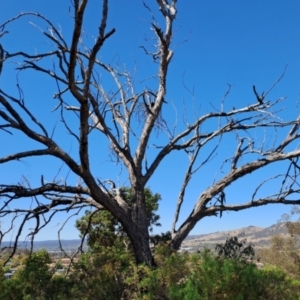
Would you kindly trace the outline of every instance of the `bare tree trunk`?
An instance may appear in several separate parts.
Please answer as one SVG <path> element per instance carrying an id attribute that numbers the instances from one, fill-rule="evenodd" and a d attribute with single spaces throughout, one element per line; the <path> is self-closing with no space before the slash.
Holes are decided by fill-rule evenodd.
<path id="1" fill-rule="evenodd" d="M 155 265 L 153 256 L 150 248 L 148 228 L 145 229 L 147 230 L 142 231 L 141 228 L 137 232 L 135 227 L 131 227 L 127 232 L 132 244 L 135 258 L 137 264 L 143 264 L 143 263 L 149 266 L 153 266 Z"/>
<path id="2" fill-rule="evenodd" d="M 137 228 L 130 228 L 128 231 L 129 236 L 133 236 L 131 240 L 133 247 L 135 257 L 137 264 L 144 263 L 150 266 L 154 266 L 154 260 L 150 249 L 149 228 L 149 222 L 147 216 L 145 201 L 144 187 L 141 183 L 142 180 L 136 180 L 135 178 L 135 182 L 133 187 L 134 197 L 134 204 L 132 208 L 132 219 Z"/>

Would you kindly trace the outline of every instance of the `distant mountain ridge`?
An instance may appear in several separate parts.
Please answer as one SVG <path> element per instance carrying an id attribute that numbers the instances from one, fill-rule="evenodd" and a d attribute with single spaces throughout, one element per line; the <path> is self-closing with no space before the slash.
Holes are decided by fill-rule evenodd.
<path id="1" fill-rule="evenodd" d="M 286 225 L 283 223 L 279 223 L 266 228 L 258 227 L 254 226 L 250 226 L 228 231 L 220 231 L 208 234 L 192 235 L 187 237 L 182 244 L 182 248 L 188 248 L 192 250 L 198 250 L 204 247 L 211 247 L 218 243 L 222 243 L 225 242 L 227 237 L 231 236 L 237 236 L 242 235 L 240 239 L 245 239 L 252 244 L 257 247 L 265 247 L 270 245 L 271 239 L 274 235 L 279 235 L 288 236 Z"/>
<path id="2" fill-rule="evenodd" d="M 201 248 L 208 246 L 212 246 L 218 243 L 223 243 L 228 236 L 237 236 L 243 234 L 242 239 L 247 239 L 247 242 L 250 242 L 257 247 L 265 247 L 269 245 L 272 237 L 275 235 L 280 234 L 285 236 L 289 236 L 288 235 L 285 224 L 283 223 L 279 223 L 266 228 L 258 227 L 254 226 L 250 226 L 228 231 L 220 231 L 208 234 L 191 235 L 186 238 L 182 244 L 182 248 L 190 248 L 194 250 L 198 250 Z M 34 250 L 44 248 L 48 251 L 59 251 L 60 249 L 59 240 L 46 240 L 44 241 L 34 241 Z M 61 245 L 65 251 L 76 251 L 80 245 L 81 241 L 80 239 L 74 239 L 70 240 L 61 240 Z M 21 248 L 30 248 L 30 242 L 19 242 L 18 247 Z M 13 245 L 13 241 L 9 242 L 1 242 L 1 248 L 5 247 L 9 247 Z M 83 246 L 85 250 L 87 246 L 85 241 Z"/>

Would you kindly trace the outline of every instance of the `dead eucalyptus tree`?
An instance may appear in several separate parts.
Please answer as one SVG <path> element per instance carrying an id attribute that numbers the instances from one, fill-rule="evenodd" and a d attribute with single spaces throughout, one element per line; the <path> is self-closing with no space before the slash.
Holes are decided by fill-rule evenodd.
<path id="1" fill-rule="evenodd" d="M 280 77 L 266 94 L 259 94 L 253 85 L 252 104 L 226 111 L 222 102 L 221 108 L 194 118 L 193 122 L 184 121 L 185 130 L 170 129 L 161 111 L 172 109 L 167 92 L 168 71 L 173 55 L 173 24 L 176 20 L 177 0 L 152 0 L 151 7 L 144 3 L 144 7 L 152 18 L 151 29 L 155 38 L 154 49 L 141 44 L 141 49 L 147 57 L 151 57 L 157 69 L 152 89 L 137 87 L 130 72 L 124 68 L 105 62 L 100 53 L 108 40 L 114 38 L 115 28 L 108 28 L 108 18 L 114 20 L 114 16 L 109 16 L 109 0 L 102 0 L 102 11 L 99 17 L 98 33 L 91 46 L 84 45 L 84 17 L 89 0 L 74 0 L 71 37 L 69 42 L 63 35 L 60 28 L 38 12 L 21 13 L 1 25 L 0 69 L 2 74 L 9 62 L 17 63 L 16 72 L 24 73 L 28 71 L 39 80 L 44 76 L 54 81 L 58 89 L 54 97 L 58 104 L 52 113 L 59 113 L 61 124 L 47 124 L 27 106 L 26 96 L 16 76 L 17 95 L 1 86 L 0 92 L 1 146 L 7 135 L 21 135 L 27 138 L 33 148 L 29 150 L 14 151 L 0 158 L 1 166 L 18 161 L 46 156 L 59 161 L 80 179 L 76 182 L 56 176 L 51 182 L 42 173 L 39 184 L 32 186 L 28 177 L 14 183 L 0 183 L 0 220 L 11 220 L 11 225 L 1 231 L 1 239 L 17 226 L 14 242 L 16 246 L 27 222 L 34 220 L 36 225 L 29 234 L 32 238 L 49 223 L 55 214 L 61 212 L 77 211 L 84 207 L 91 206 L 98 210 L 107 209 L 119 220 L 131 241 L 137 263 L 154 264 L 150 246 L 144 188 L 165 158 L 179 151 L 187 155 L 188 163 L 178 198 L 172 230 L 171 247 L 177 250 L 198 221 L 208 216 L 222 215 L 223 211 L 237 211 L 273 203 L 290 204 L 300 203 L 297 197 L 300 188 L 297 183 L 299 172 L 298 157 L 300 153 L 296 146 L 291 148 L 299 138 L 299 120 L 284 121 L 276 116 L 276 106 L 285 99 L 269 100 L 269 92 L 281 78 Z M 189 216 L 177 227 L 179 216 L 186 192 L 193 176 L 217 154 L 222 138 L 231 136 L 236 143 L 235 150 L 224 162 L 223 174 L 208 188 L 201 192 Z M 134 200 L 129 205 L 118 191 L 117 178 L 104 178 L 105 170 L 95 170 L 91 154 L 91 144 L 98 139 L 107 142 L 113 160 L 126 168 Z M 36 26 L 46 40 L 47 51 L 28 52 L 22 49 L 14 53 L 6 46 L 5 37 L 10 35 L 10 26 L 25 17 L 43 22 L 47 28 Z M 227 204 L 226 189 L 241 178 L 278 161 L 287 161 L 286 168 L 260 183 L 254 191 L 252 197 L 243 204 Z M 286 135 L 280 140 L 275 134 L 272 146 L 262 142 L 256 144 L 251 131 L 286 129 Z M 66 135 L 76 142 L 76 155 L 71 155 L 55 138 L 58 126 L 62 126 Z M 268 182 L 280 178 L 280 184 L 276 192 L 258 198 L 258 192 Z M 168 141 L 163 145 L 155 144 L 157 129 Z M 208 153 L 201 150 L 211 143 L 215 144 Z M 109 88 L 104 84 L 103 77 L 109 78 Z M 205 127 L 207 123 L 214 124 L 215 128 Z M 157 5 L 157 11 L 153 9 L 152 4 Z M 165 23 L 160 25 L 162 19 Z"/>

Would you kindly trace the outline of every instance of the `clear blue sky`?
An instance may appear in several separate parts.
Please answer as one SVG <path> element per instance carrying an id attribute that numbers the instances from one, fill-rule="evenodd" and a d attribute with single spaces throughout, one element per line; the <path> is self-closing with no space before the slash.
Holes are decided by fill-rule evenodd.
<path id="1" fill-rule="evenodd" d="M 176 116 L 171 104 L 177 105 L 178 127 L 182 129 L 183 111 L 183 100 L 188 108 L 188 117 L 191 122 L 195 110 L 200 114 L 208 112 L 220 107 L 220 102 L 227 88 L 227 84 L 232 84 L 232 90 L 225 104 L 227 108 L 244 106 L 256 102 L 251 88 L 254 83 L 260 92 L 266 91 L 281 74 L 288 63 L 288 68 L 282 81 L 270 95 L 271 99 L 286 96 L 285 109 L 280 115 L 289 120 L 295 118 L 299 112 L 300 62 L 300 2 L 296 0 L 253 1 L 226 1 L 178 0 L 178 15 L 174 27 L 173 49 L 175 53 L 169 72 L 167 100 L 169 104 L 168 109 L 164 111 L 164 117 L 172 124 Z M 153 86 L 153 81 L 141 81 L 152 75 L 156 68 L 150 57 L 146 56 L 139 46 L 151 44 L 144 40 L 152 37 L 150 29 L 151 16 L 140 1 L 128 0 L 113 0 L 110 7 L 108 28 L 115 27 L 117 31 L 106 44 L 101 54 L 105 61 L 125 66 L 129 70 L 136 70 L 135 82 L 140 88 Z M 157 232 L 170 230 L 180 186 L 188 159 L 176 154 L 164 161 L 149 183 L 150 188 L 163 196 L 159 211 L 162 225 Z M 213 217 L 200 221 L 191 233 L 198 234 L 231 229 L 252 225 L 266 227 L 276 222 L 283 213 L 291 209 L 280 205 L 269 206 L 232 213 L 224 213 L 222 218 Z M 69 43 L 73 20 L 69 12 L 70 2 L 66 0 L 43 1 L 39 0 L 2 0 L 0 4 L 0 24 L 21 12 L 35 11 L 45 15 L 61 28 L 63 36 Z M 26 103 L 45 124 L 50 131 L 59 120 L 59 115 L 50 112 L 56 105 L 53 95 L 56 91 L 55 83 L 44 80 L 44 76 L 33 77 L 34 73 L 30 71 L 20 75 L 19 79 L 24 90 Z M 27 17 L 5 28 L 10 32 L 0 40 L 4 48 L 11 53 L 21 48 L 32 53 L 45 51 L 49 46 L 37 27 L 33 26 L 32 22 L 46 30 L 44 25 L 32 17 Z M 39 184 L 41 174 L 45 174 L 45 179 L 54 177 L 60 165 L 54 159 L 27 159 L 23 162 L 13 162 L 5 166 L 0 166 L 0 182 L 11 183 L 21 179 L 22 175 L 26 176 L 34 186 Z M 179 223 L 189 214 L 199 194 L 212 183 L 215 178 L 220 178 L 220 162 L 236 149 L 230 141 L 225 141 L 222 148 L 224 152 L 207 167 L 197 174 L 188 192 Z M 109 177 L 126 185 L 126 175 L 107 160 L 107 147 L 99 147 L 99 143 L 95 140 L 95 150 L 91 155 L 95 160 L 94 171 L 96 176 L 102 179 Z M 248 200 L 256 179 L 266 178 L 280 169 L 281 164 L 259 173 L 254 177 L 247 177 L 229 190 L 226 203 L 240 203 Z M 21 136 L 12 137 L 0 131 L 0 157 L 19 150 L 31 149 L 33 145 Z M 85 42 L 91 43 L 97 32 L 101 1 L 91 0 L 85 20 Z M 15 64 L 4 65 L 0 80 L 0 88 L 17 96 Z M 63 128 L 58 126 L 54 137 L 63 145 L 64 149 L 75 155 L 75 141 L 66 134 Z M 37 237 L 40 240 L 57 238 L 57 224 L 64 220 L 65 216 L 61 215 Z M 68 224 L 61 238 L 78 238 L 78 233 L 73 227 L 76 216 Z M 154 12 L 158 15 L 154 1 L 146 0 L 147 4 L 152 7 Z M 67 177 L 67 169 L 63 168 L 57 177 Z M 194 97 L 184 88 L 184 84 L 194 92 Z M 78 178 L 69 176 L 69 180 L 75 184 Z M 23 202 L 19 205 L 29 205 Z"/>

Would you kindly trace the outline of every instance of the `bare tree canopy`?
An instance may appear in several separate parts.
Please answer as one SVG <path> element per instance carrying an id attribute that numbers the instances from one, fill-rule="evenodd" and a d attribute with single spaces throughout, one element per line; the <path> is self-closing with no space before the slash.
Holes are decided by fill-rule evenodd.
<path id="1" fill-rule="evenodd" d="M 41 173 L 39 184 L 32 184 L 29 177 L 16 172 L 21 180 L 11 183 L 0 183 L 0 220 L 10 220 L 10 226 L 1 228 L 0 241 L 14 230 L 14 242 L 15 248 L 27 222 L 34 224 L 29 236 L 32 242 L 37 233 L 50 223 L 56 213 L 73 211 L 76 215 L 83 207 L 108 210 L 122 225 L 131 241 L 137 263 L 154 264 L 150 248 L 145 190 L 146 186 L 165 160 L 179 152 L 186 157 L 187 164 L 185 174 L 178 174 L 183 178 L 178 198 L 170 203 L 170 207 L 177 205 L 171 230 L 172 240 L 170 246 L 177 250 L 198 221 L 209 216 L 221 216 L 224 211 L 237 211 L 268 204 L 299 204 L 298 194 L 299 150 L 299 119 L 285 120 L 281 114 L 285 98 L 270 99 L 270 94 L 284 75 L 285 69 L 264 94 L 252 84 L 248 87 L 253 93 L 248 105 L 229 109 L 226 103 L 231 88 L 230 84 L 218 108 L 212 106 L 211 112 L 203 113 L 193 112 L 193 120 L 182 110 L 176 110 L 167 92 L 169 69 L 177 46 L 172 44 L 177 13 L 177 0 L 152 0 L 151 4 L 144 3 L 145 10 L 149 14 L 150 36 L 140 48 L 146 58 L 150 58 L 155 72 L 149 79 L 137 78 L 133 68 L 129 71 L 124 62 L 115 59 L 111 61 L 102 56 L 102 49 L 108 45 L 118 29 L 113 27 L 114 16 L 109 14 L 109 0 L 103 0 L 98 20 L 96 35 L 89 39 L 85 31 L 84 15 L 89 5 L 88 0 L 74 0 L 69 13 L 72 26 L 68 29 L 61 28 L 42 14 L 34 12 L 23 12 L 0 25 L 0 73 L 10 63 L 16 64 L 16 77 L 12 77 L 16 84 L 16 90 L 12 91 L 0 86 L 0 126 L 1 146 L 7 137 L 26 137 L 28 144 L 15 146 L 17 150 L 0 158 L 1 167 L 14 163 L 23 164 L 28 159 L 46 157 L 55 163 L 59 162 L 56 175 L 49 179 L 46 169 Z M 220 165 L 220 174 L 208 188 L 199 191 L 199 195 L 191 212 L 182 222 L 178 221 L 191 181 L 223 151 L 229 153 Z M 10 26 L 24 18 L 30 19 L 36 30 L 40 31 L 42 44 L 38 50 L 30 52 L 21 48 L 17 51 L 6 48 L 5 37 L 10 35 Z M 258 183 L 244 203 L 232 204 L 226 195 L 229 187 L 248 175 L 254 176 L 261 169 L 279 162 L 284 162 L 277 171 Z M 107 159 L 110 165 L 126 175 L 134 200 L 129 204 L 122 198 L 118 176 L 111 178 L 106 177 L 106 166 L 100 164 Z M 34 77 L 36 84 L 30 88 L 40 93 L 35 104 L 47 110 L 41 115 L 30 105 L 18 77 L 27 73 Z M 48 104 L 41 85 L 43 80 L 57 89 L 54 95 L 55 109 Z M 64 134 L 72 143 L 57 138 L 57 131 Z M 53 123 L 45 122 L 49 114 L 57 116 Z M 107 149 L 105 157 L 100 157 L 103 151 L 98 155 L 95 149 Z M 173 124 L 165 118 L 166 112 L 173 115 Z M 267 189 L 270 182 L 276 182 L 276 189 Z M 65 38 L 64 30 L 72 30 Z M 176 159 L 173 168 L 170 172 L 176 172 Z M 183 82 L 182 89 L 188 89 Z"/>

